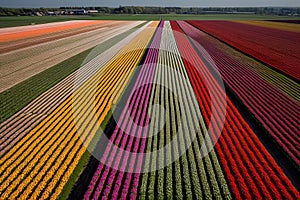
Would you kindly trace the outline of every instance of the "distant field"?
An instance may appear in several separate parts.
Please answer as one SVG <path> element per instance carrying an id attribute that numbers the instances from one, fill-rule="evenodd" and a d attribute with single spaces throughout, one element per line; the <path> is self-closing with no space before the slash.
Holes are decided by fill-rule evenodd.
<path id="1" fill-rule="evenodd" d="M 178 14 L 152 15 L 145 14 L 135 15 L 131 15 L 126 14 L 122 15 L 108 15 L 86 16 L 45 16 L 41 17 L 33 16 L 28 16 L 0 17 L 0 27 L 8 27 L 28 25 L 34 24 L 38 24 L 63 21 L 84 19 L 85 20 L 89 19 L 100 20 L 161 20 L 159 19 L 166 20 L 270 20 L 287 19 L 291 20 L 300 19 L 300 17 L 295 17 L 273 16 L 254 15 L 234 14 L 223 14 L 215 15 L 217 14 L 209 15 L 183 15 Z"/>
<path id="2" fill-rule="evenodd" d="M 79 17 L 60 16 L 45 16 L 41 17 L 33 16 L 22 16 L 16 17 L 18 16 L 14 16 L 12 17 L 1 17 L 0 20 L 0 27 L 8 27 L 21 26 L 35 24 L 40 24 L 53 22 L 66 21 L 76 19 Z"/>

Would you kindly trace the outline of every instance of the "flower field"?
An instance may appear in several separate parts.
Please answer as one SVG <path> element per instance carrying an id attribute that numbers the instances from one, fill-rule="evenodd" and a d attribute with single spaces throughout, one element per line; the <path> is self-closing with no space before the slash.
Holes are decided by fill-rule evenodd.
<path id="1" fill-rule="evenodd" d="M 200 23 L 196 21 L 189 21 L 193 25 L 208 33 L 247 54 L 257 59 L 273 68 L 278 70 L 297 81 L 300 79 L 299 64 L 298 56 L 300 52 L 299 46 L 300 38 L 299 33 L 290 31 L 287 31 L 260 26 L 253 26 L 245 23 L 241 23 L 225 21 L 216 21 L 218 22 L 207 21 Z"/>
<path id="2" fill-rule="evenodd" d="M 300 73 L 300 39 L 299 24 L 271 21 L 123 21 L 77 20 L 71 21 L 0 29 L 0 100 L 1 113 L 0 134 L 0 199 L 299 199 L 300 179 L 300 87 L 299 83 Z M 21 104 L 18 99 L 26 98 L 26 105 Z M 24 92 L 33 90 L 35 95 Z M 58 76 L 64 69 L 64 75 Z"/>

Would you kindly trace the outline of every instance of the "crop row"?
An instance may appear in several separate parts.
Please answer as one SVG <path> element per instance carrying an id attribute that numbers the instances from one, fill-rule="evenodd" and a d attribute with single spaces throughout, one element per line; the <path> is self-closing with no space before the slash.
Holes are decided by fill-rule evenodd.
<path id="1" fill-rule="evenodd" d="M 99 164 L 92 177 L 85 193 L 84 199 L 110 198 L 114 199 L 123 198 L 139 199 L 166 198 L 231 198 L 246 199 L 250 198 L 265 199 L 290 199 L 297 198 L 299 194 L 267 151 L 241 116 L 231 101 L 227 97 L 227 112 L 225 125 L 220 138 L 213 151 L 206 157 L 202 159 L 199 152 L 205 131 L 209 125 L 211 116 L 211 100 L 206 86 L 210 83 L 218 94 L 218 110 L 223 106 L 219 98 L 222 98 L 222 92 L 214 78 L 185 36 L 181 28 L 188 34 L 193 36 L 205 35 L 185 22 L 172 22 L 171 24 L 174 32 L 172 32 L 169 22 L 164 23 L 162 33 L 157 30 L 145 61 L 140 70 L 133 88 L 129 88 L 132 92 L 127 104 L 131 113 L 123 111 L 110 138 L 112 144 L 108 144 Z M 126 154 L 115 149 L 114 145 L 128 152 L 149 153 L 163 148 L 182 130 L 185 134 L 173 148 L 171 154 L 156 154 L 152 157 L 143 157 L 143 164 L 135 157 L 130 157 Z M 171 160 L 183 149 L 188 145 L 188 141 L 192 140 L 190 133 L 197 130 L 197 125 L 200 125 L 202 131 L 198 132 L 193 144 L 182 157 L 164 168 L 156 171 L 134 174 L 130 172 L 123 172 L 124 169 L 132 169 L 136 167 L 137 173 L 149 170 L 156 166 L 161 166 Z M 167 117 L 160 112 L 148 111 L 149 107 L 159 103 L 166 109 Z M 221 129 L 221 115 L 218 112 L 218 120 L 211 122 L 214 129 Z M 166 119 L 165 127 L 157 134 L 145 139 L 139 138 L 152 133 L 164 124 Z M 152 80 L 155 84 L 157 80 L 171 88 L 153 84 L 150 92 L 151 85 L 137 87 Z M 168 89 L 177 90 L 179 96 L 184 97 L 184 105 L 177 101 L 177 96 Z M 192 84 L 173 73 L 172 68 L 190 80 Z M 147 132 L 134 124 L 149 124 Z M 158 53 L 153 49 L 157 48 L 158 34 L 162 34 Z M 181 116 L 186 118 L 188 123 L 179 125 Z M 122 170 L 115 169 L 110 166 L 119 166 Z M 155 63 L 157 58 L 157 63 L 149 66 L 149 62 Z M 146 116 L 147 110 L 150 115 L 150 119 Z M 199 48 L 201 54 L 206 54 Z M 204 121 L 200 119 L 203 114 Z M 211 81 L 206 84 L 205 80 Z M 204 55 L 205 59 L 210 58 Z M 207 76 L 204 80 L 202 76 Z M 131 117 L 134 121 L 129 120 Z"/>
<path id="2" fill-rule="evenodd" d="M 81 140 L 88 143 L 92 138 L 98 128 L 98 124 L 103 120 L 110 107 L 112 96 L 119 88 L 114 86 L 121 80 L 124 84 L 129 80 L 125 78 L 121 79 L 124 75 L 132 69 L 140 59 L 143 53 L 144 49 L 153 33 L 151 27 L 150 30 L 145 29 L 136 37 L 131 41 L 114 58 L 102 68 L 91 78 L 62 103 L 37 126 L 4 155 L 0 158 L 1 172 L 0 181 L 1 189 L 0 194 L 2 199 L 11 198 L 47 198 L 51 195 L 51 199 L 58 196 L 85 150 Z M 78 114 L 78 123 L 80 128 L 77 130 L 75 124 L 76 120 L 73 115 L 74 109 Z M 79 103 L 72 109 L 74 97 Z M 93 117 L 92 113 L 96 108 L 98 118 Z M 96 91 L 91 91 L 91 85 L 96 85 Z M 82 129 L 86 131 L 80 135 L 79 134 Z M 97 61 L 93 63 L 97 66 Z M 155 26 L 155 23 L 149 26 Z M 127 62 L 129 58 L 131 62 Z M 115 79 L 111 79 L 112 75 Z"/>
<path id="3" fill-rule="evenodd" d="M 79 179 L 86 178 L 85 183 L 77 182 L 72 195 L 83 199 L 260 199 L 299 199 L 299 193 L 249 126 L 238 110 L 220 86 L 216 71 L 219 72 L 224 82 L 262 125 L 291 159 L 300 167 L 299 126 L 300 105 L 286 95 L 297 96 L 299 85 L 287 77 L 277 77 L 280 73 L 261 65 L 247 65 L 240 55 L 233 56 L 232 51 L 202 31 L 198 27 L 219 33 L 218 29 L 227 22 L 214 22 L 217 28 L 213 27 L 210 22 L 180 21 L 162 21 L 160 22 L 149 22 L 141 28 L 119 37 L 117 42 L 103 42 L 101 46 L 94 49 L 86 59 L 83 66 L 35 99 L 8 120 L 0 124 L 0 199 L 57 199 L 66 186 L 74 184 L 80 173 L 72 174 L 79 165 L 81 171 L 83 167 L 81 160 L 92 147 L 96 155 L 100 155 L 100 162 L 90 161 Z M 100 34 L 112 36 L 142 22 L 131 23 Z M 105 133 L 101 135 L 102 124 L 111 116 Z M 209 149 L 211 141 L 217 141 L 213 149 Z M 109 143 L 103 143 L 105 135 L 109 139 Z M 28 33 L 35 33 L 35 29 L 28 28 Z M 137 156 L 133 153 L 152 153 Z M 41 25 L 40 29 L 47 30 L 47 26 Z M 228 22 L 234 27 L 239 23 Z M 100 30 L 94 32 L 95 39 Z M 28 51 L 20 56 L 28 56 Z M 14 58 L 10 58 L 8 62 L 14 62 Z M 222 114 L 226 115 L 224 124 Z M 213 112 L 212 103 L 217 111 Z M 225 32 L 232 28 L 225 27 Z M 208 155 L 204 156 L 205 151 L 209 151 Z M 258 27 L 260 31 L 265 29 Z"/>
<path id="4" fill-rule="evenodd" d="M 86 26 L 85 26 L 69 30 L 66 30 L 52 33 L 48 33 L 28 38 L 24 38 L 16 40 L 5 42 L 1 42 L 0 45 L 0 53 L 7 53 L 11 51 L 18 50 L 35 45 L 41 44 L 43 43 L 52 41 L 65 38 L 86 32 L 92 31 L 103 27 L 103 24 L 98 24 Z"/>
<path id="5" fill-rule="evenodd" d="M 294 23 L 285 23 L 278 21 L 279 22 L 269 21 L 264 21 L 260 20 L 256 21 L 245 20 L 241 21 L 238 21 L 236 22 L 243 23 L 256 26 L 260 26 L 270 28 L 277 29 L 285 31 L 300 32 L 299 25 Z"/>
<path id="6" fill-rule="evenodd" d="M 100 68 L 105 64 L 131 40 L 138 35 L 142 29 L 137 30 L 133 29 L 127 32 L 132 34 L 124 38 L 128 33 L 118 36 L 111 41 L 105 42 L 101 46 L 94 49 L 89 54 L 90 58 L 86 60 L 86 64 L 83 63 L 81 69 L 71 74 L 56 85 L 39 96 L 6 121 L 0 124 L 0 129 L 1 133 L 0 140 L 0 155 L 2 155 L 21 139 L 24 136 L 29 132 L 49 114 L 55 110 L 58 106 L 72 94 L 74 86 L 74 81 L 80 81 L 82 83 L 87 80 Z M 1 106 L 3 111 L 10 109 L 11 104 L 5 101 L 5 105 Z M 97 61 L 97 66 L 92 62 L 88 63 L 94 57 Z M 26 87 L 34 88 L 35 86 L 30 85 Z M 19 98 L 14 95 L 14 99 Z M 84 71 L 84 73 L 80 73 L 80 71 Z M 111 46 L 109 49 L 105 48 Z M 42 87 L 42 84 L 38 85 Z M 24 88 L 22 91 L 26 91 Z"/>
<path id="7" fill-rule="evenodd" d="M 43 25 L 43 27 L 39 26 L 39 27 L 32 26 L 28 26 L 24 28 L 21 30 L 17 28 L 6 28 L 5 32 L 1 32 L 0 35 L 0 42 L 4 42 L 23 39 L 25 38 L 29 38 L 47 34 L 52 33 L 60 32 L 74 29 L 98 24 L 109 23 L 109 20 L 108 22 L 102 21 L 71 21 L 69 22 L 47 24 Z"/>
<path id="8" fill-rule="evenodd" d="M 225 124 L 220 138 L 215 147 L 216 152 L 227 181 L 230 187 L 233 197 L 237 199 L 292 199 L 297 198 L 299 194 L 275 162 L 243 119 L 229 99 L 227 97 L 227 112 Z M 206 88 L 207 84 L 212 84 L 217 92 L 221 96 L 222 91 L 207 67 L 199 57 L 189 40 L 181 34 L 175 34 L 176 41 L 181 54 L 185 59 L 186 68 L 197 98 L 199 105 L 207 126 L 210 125 L 218 129 L 220 121 L 210 123 L 211 108 L 210 107 L 211 102 L 209 93 Z M 205 59 L 209 58 L 206 53 L 212 54 L 210 51 L 204 53 L 201 47 L 200 39 L 195 37 L 202 35 L 193 27 L 184 22 L 179 22 L 171 21 L 174 32 L 185 33 L 192 38 L 196 38 L 198 43 L 193 43 Z M 219 109 L 224 105 L 220 104 Z M 207 83 L 204 80 L 211 81 Z M 207 46 L 204 46 L 206 50 Z"/>
<path id="9" fill-rule="evenodd" d="M 296 32 L 292 32 L 257 26 L 227 21 L 187 21 L 189 23 L 205 32 L 214 36 L 244 53 L 253 57 L 281 72 L 298 81 L 300 80 L 300 75 L 299 66 L 300 60 L 298 56 L 300 53 L 299 41 L 300 43 L 300 34 Z"/>
<path id="10" fill-rule="evenodd" d="M 142 124 L 147 118 L 147 108 L 152 85 L 147 83 L 153 79 L 158 50 L 161 34 L 161 28 L 164 22 L 162 22 L 155 34 L 144 62 L 142 66 L 136 81 L 131 91 L 131 98 L 126 102 L 126 106 L 128 106 L 129 112 L 123 111 L 118 120 L 118 124 L 125 127 L 122 129 L 117 126 L 109 140 L 114 144 L 127 151 L 130 151 L 133 147 L 133 152 L 144 152 L 145 144 L 145 139 L 139 138 L 147 134 L 141 127 L 137 128 L 137 127 L 132 128 L 132 122 L 127 122 L 130 117 L 136 119 L 134 123 Z M 124 157 L 121 152 L 116 151 L 112 146 L 112 144 L 108 144 L 103 155 L 102 154 L 101 162 L 106 162 L 99 164 L 95 172 L 84 196 L 85 200 L 90 197 L 97 199 L 102 191 L 102 197 L 108 197 L 110 194 L 112 198 L 118 198 L 119 193 L 121 193 L 120 199 L 130 195 L 131 198 L 135 197 L 137 192 L 139 174 L 127 173 L 113 169 L 112 169 L 104 164 L 112 164 L 112 162 L 119 162 L 122 160 L 122 165 L 128 165 L 129 162 L 133 164 L 139 162 L 139 166 L 136 166 L 135 170 L 140 171 L 141 164 L 138 160 L 133 160 L 133 158 Z M 124 129 L 130 130 L 130 135 L 134 135 L 138 138 L 135 141 L 133 136 L 129 136 L 127 132 L 123 132 Z M 122 183 L 123 178 L 125 183 L 123 185 Z M 130 186 L 131 181 L 133 181 L 132 186 Z M 131 117 L 127 115 L 131 113 Z M 117 163 L 113 164 L 117 167 Z M 118 191 L 122 189 L 122 192 Z M 115 179 L 115 183 L 113 183 Z"/>
<path id="11" fill-rule="evenodd" d="M 0 76 L 0 93 L 34 75 L 39 73 L 75 55 L 93 47 L 97 44 L 103 43 L 103 42 L 140 24 L 142 22 L 114 22 L 107 28 L 104 23 L 101 28 L 87 32 L 61 39 L 36 45 L 23 49 L 6 53 L 0 55 L 0 61 L 2 64 L 1 68 L 2 72 Z"/>
<path id="12" fill-rule="evenodd" d="M 205 38 L 207 40 L 222 51 L 242 64 L 249 69 L 255 72 L 256 73 L 270 84 L 273 86 L 278 90 L 285 94 L 299 103 L 300 103 L 300 98 L 299 94 L 300 88 L 300 84 L 296 82 L 282 74 L 253 59 L 238 51 L 218 40 L 214 38 L 209 35 L 206 35 Z"/>
<path id="13" fill-rule="evenodd" d="M 131 113 L 123 111 L 119 119 L 119 126 L 112 133 L 110 140 L 115 145 L 124 150 L 141 153 L 146 152 L 152 152 L 161 149 L 178 135 L 179 139 L 172 147 L 172 152 L 164 153 L 150 157 L 144 156 L 136 158 L 118 151 L 111 144 L 107 145 L 100 163 L 93 176 L 83 199 L 112 198 L 132 198 L 148 199 L 155 198 L 206 198 L 219 197 L 230 198 L 231 196 L 216 156 L 213 151 L 202 160 L 199 150 L 205 131 L 200 131 L 198 126 L 205 129 L 205 125 L 188 79 L 182 79 L 175 71 L 187 78 L 183 63 L 179 54 L 169 22 L 162 22 L 153 39 L 145 61 L 131 90 L 131 98 L 128 99 L 127 104 Z M 159 111 L 149 111 L 149 107 L 159 104 L 167 110 L 165 116 Z M 164 162 L 170 162 L 173 158 L 175 162 L 157 171 L 151 171 L 157 166 L 162 166 Z M 190 148 L 188 143 L 192 138 L 189 132 L 196 132 L 196 138 Z M 176 158 L 180 151 L 185 151 L 185 147 L 189 148 L 180 159 Z M 134 169 L 138 173 L 122 172 L 125 168 Z M 141 127 L 137 127 L 133 124 L 149 125 L 146 130 Z M 157 127 L 162 127 L 165 122 L 165 128 L 156 133 L 154 133 Z M 158 82 L 169 87 L 165 87 L 159 84 L 145 84 L 150 82 Z M 117 170 L 109 166 L 120 166 L 122 170 Z M 186 124 L 180 121 L 181 115 L 185 118 Z M 145 139 L 146 134 L 155 134 Z M 178 91 L 178 96 L 174 95 L 173 91 Z M 129 117 L 135 121 L 128 121 Z M 183 98 L 179 102 L 177 98 Z M 150 118 L 146 115 L 148 111 Z"/>
<path id="14" fill-rule="evenodd" d="M 267 21 L 274 22 L 287 23 L 300 24 L 300 20 L 265 20 Z"/>
<path id="15" fill-rule="evenodd" d="M 184 26 L 192 28 L 186 28 L 186 33 L 205 48 L 212 58 L 213 59 L 207 62 L 215 62 L 219 71 L 223 78 L 225 83 L 229 86 L 242 102 L 275 140 L 278 144 L 299 167 L 300 165 L 300 149 L 299 144 L 300 136 L 300 129 L 299 122 L 300 106 L 294 101 L 279 91 L 255 73 L 214 46 L 202 36 L 204 33 L 197 29 L 187 25 Z"/>
<path id="16" fill-rule="evenodd" d="M 163 85 L 156 85 L 152 92 L 150 99 L 150 106 L 158 103 L 166 109 L 165 122 L 159 112 L 153 113 L 150 115 L 155 121 L 150 127 L 150 133 L 165 123 L 165 127 L 157 134 L 152 137 L 148 138 L 146 152 L 149 152 L 162 149 L 172 141 L 173 143 L 171 152 L 162 153 L 156 156 L 146 159 L 144 166 L 147 169 L 163 165 L 166 159 L 167 163 L 166 167 L 158 170 L 143 174 L 139 194 L 139 198 L 143 199 L 164 198 L 171 199 L 175 198 L 182 199 L 189 199 L 232 198 L 214 150 L 212 150 L 208 156 L 201 158 L 200 148 L 206 134 L 206 128 L 191 85 L 190 84 L 182 59 L 179 53 L 171 27 L 169 22 L 165 22 L 158 58 L 157 66 L 154 79 L 159 80 Z M 173 164 L 167 164 L 169 160 L 174 160 Z M 176 158 L 176 155 L 180 155 L 183 151 L 181 158 Z"/>

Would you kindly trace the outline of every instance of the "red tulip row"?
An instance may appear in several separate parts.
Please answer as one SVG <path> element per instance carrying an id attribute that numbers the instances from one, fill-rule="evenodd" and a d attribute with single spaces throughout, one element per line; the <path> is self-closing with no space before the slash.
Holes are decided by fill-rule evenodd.
<path id="1" fill-rule="evenodd" d="M 237 199 L 295 199 L 299 197 L 299 193 L 293 186 L 266 150 L 241 116 L 231 101 L 227 97 L 227 115 L 222 133 L 215 147 L 220 163 L 231 190 L 233 196 Z M 207 84 L 211 84 L 215 90 L 221 94 L 223 92 L 208 69 L 200 58 L 188 39 L 183 34 L 182 28 L 190 37 L 195 29 L 184 22 L 178 22 L 172 21 L 171 24 L 175 34 L 177 45 L 182 56 L 192 85 L 195 93 L 202 113 L 207 126 L 211 126 L 216 129 L 220 129 L 221 121 L 213 121 L 210 125 L 211 105 L 210 95 L 207 89 Z M 221 109 L 221 103 L 217 107 Z M 195 35 L 202 35 L 196 32 Z M 204 82 L 208 79 L 209 83 Z M 194 43 L 197 47 L 198 44 Z"/>
<path id="2" fill-rule="evenodd" d="M 287 31 L 252 25 L 226 21 L 187 21 L 192 25 L 208 33 L 241 51 L 284 73 L 295 80 L 300 80 L 300 69 L 299 71 L 300 63 L 300 34 L 296 32 L 291 32 Z"/>
<path id="3" fill-rule="evenodd" d="M 242 102 L 276 141 L 279 145 L 290 157 L 299 167 L 300 165 L 300 121 L 298 116 L 300 116 L 300 105 L 276 89 L 270 84 L 255 73 L 217 48 L 210 42 L 203 37 L 203 32 L 186 23 L 182 23 L 187 34 L 203 46 L 210 55 L 217 66 L 225 82 L 239 98 Z"/>

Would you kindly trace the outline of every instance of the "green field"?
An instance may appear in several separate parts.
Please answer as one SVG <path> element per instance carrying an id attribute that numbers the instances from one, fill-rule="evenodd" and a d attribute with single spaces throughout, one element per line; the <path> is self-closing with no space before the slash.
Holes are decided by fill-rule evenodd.
<path id="1" fill-rule="evenodd" d="M 79 18 L 77 17 L 71 16 L 73 17 L 67 16 L 44 16 L 40 17 L 36 16 L 14 16 L 10 17 L 0 17 L 0 27 L 8 27 L 21 26 L 35 24 L 40 24 L 53 22 L 66 21 L 75 19 Z"/>
<path id="2" fill-rule="evenodd" d="M 155 15 L 143 14 L 133 15 L 125 14 L 113 15 L 108 15 L 83 16 L 44 16 L 40 17 L 36 16 L 22 16 L 4 17 L 0 17 L 0 27 L 8 27 L 28 25 L 35 24 L 39 24 L 53 22 L 73 20 L 133 20 L 161 20 L 159 19 L 166 20 L 256 20 L 279 19 L 300 19 L 300 17 L 275 16 L 259 15 L 232 14 L 206 14 L 200 15 L 178 14 L 171 14 Z"/>

